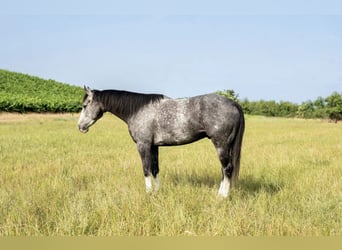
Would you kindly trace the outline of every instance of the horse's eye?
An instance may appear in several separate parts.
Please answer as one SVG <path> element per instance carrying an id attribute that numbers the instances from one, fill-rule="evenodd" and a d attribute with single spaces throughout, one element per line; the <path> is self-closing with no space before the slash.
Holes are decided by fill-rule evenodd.
<path id="1" fill-rule="evenodd" d="M 88 106 L 84 104 L 83 107 L 84 108 L 86 108 Z"/>

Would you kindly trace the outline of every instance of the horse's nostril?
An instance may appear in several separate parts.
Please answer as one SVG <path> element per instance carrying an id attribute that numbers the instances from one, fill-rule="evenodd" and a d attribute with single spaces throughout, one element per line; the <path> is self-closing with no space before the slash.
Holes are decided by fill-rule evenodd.
<path id="1" fill-rule="evenodd" d="M 83 133 L 84 133 L 88 132 L 88 128 L 83 128 L 80 126 L 78 126 L 79 131 Z"/>

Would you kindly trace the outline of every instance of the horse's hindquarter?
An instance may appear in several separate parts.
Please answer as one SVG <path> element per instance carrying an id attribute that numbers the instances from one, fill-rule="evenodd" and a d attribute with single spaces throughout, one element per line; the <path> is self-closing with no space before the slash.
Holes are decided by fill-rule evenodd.
<path id="1" fill-rule="evenodd" d="M 231 100 L 225 97 L 218 95 L 214 94 L 211 94 L 203 96 L 201 111 L 203 113 L 202 117 L 203 119 L 203 123 L 206 128 L 208 133 L 210 134 L 212 129 L 217 130 L 229 130 L 239 122 L 239 118 L 241 114 L 238 107 L 238 104 Z"/>

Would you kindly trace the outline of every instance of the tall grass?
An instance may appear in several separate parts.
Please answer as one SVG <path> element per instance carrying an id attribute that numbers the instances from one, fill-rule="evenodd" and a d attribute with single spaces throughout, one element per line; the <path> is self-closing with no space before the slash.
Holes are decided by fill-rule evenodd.
<path id="1" fill-rule="evenodd" d="M 315 120 L 277 119 L 247 116 L 240 176 L 237 187 L 232 189 L 228 199 L 221 199 L 217 195 L 220 179 L 220 167 L 214 148 L 208 139 L 185 146 L 160 148 L 161 188 L 158 193 L 146 194 L 140 160 L 135 145 L 130 138 L 125 124 L 108 114 L 89 130 L 88 135 L 77 132 L 77 115 L 26 115 L 0 114 L 0 235 L 211 235 L 342 235 L 342 125 Z"/>

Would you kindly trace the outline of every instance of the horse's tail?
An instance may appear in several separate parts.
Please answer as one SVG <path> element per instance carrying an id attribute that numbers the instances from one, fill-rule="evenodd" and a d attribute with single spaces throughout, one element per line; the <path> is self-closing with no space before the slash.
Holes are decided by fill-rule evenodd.
<path id="1" fill-rule="evenodd" d="M 233 167 L 233 170 L 231 178 L 232 184 L 234 185 L 238 179 L 240 167 L 241 149 L 242 145 L 245 123 L 244 114 L 241 107 L 237 104 L 236 106 L 239 112 L 239 119 L 238 126 L 237 130 L 235 134 L 235 138 L 233 139 L 232 146 L 230 150 L 230 154 Z"/>

